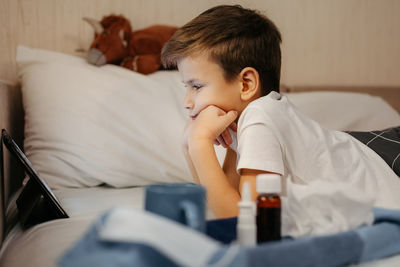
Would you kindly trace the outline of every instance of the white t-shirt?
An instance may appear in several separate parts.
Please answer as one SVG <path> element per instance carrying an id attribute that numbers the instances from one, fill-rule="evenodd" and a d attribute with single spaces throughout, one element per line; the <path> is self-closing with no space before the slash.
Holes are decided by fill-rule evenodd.
<path id="1" fill-rule="evenodd" d="M 372 205 L 387 208 L 400 208 L 400 179 L 381 157 L 368 147 L 348 134 L 343 132 L 327 129 L 300 112 L 289 102 L 286 96 L 271 91 L 271 93 L 250 103 L 242 113 L 239 119 L 237 137 L 238 141 L 237 148 L 237 172 L 244 168 L 261 170 L 282 174 L 284 181 L 299 185 L 309 185 L 317 181 L 324 181 L 326 186 L 337 184 L 343 185 L 347 188 L 354 188 L 364 193 L 372 199 Z"/>

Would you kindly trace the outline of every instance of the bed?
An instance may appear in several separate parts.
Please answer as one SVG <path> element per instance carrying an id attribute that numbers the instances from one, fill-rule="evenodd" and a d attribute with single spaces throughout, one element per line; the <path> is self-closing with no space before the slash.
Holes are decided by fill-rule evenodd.
<path id="1" fill-rule="evenodd" d="M 4 155 L 4 178 L 0 209 L 2 217 L 7 219 L 0 221 L 1 237 L 0 266 L 56 266 L 61 256 L 83 236 L 94 221 L 111 208 L 123 206 L 132 209 L 143 209 L 143 190 L 147 185 L 160 182 L 192 182 L 191 176 L 180 149 L 180 135 L 188 115 L 182 106 L 185 89 L 177 71 L 160 71 L 146 76 L 112 65 L 97 67 L 88 64 L 82 57 L 76 56 L 75 49 L 86 49 L 92 37 L 92 30 L 80 20 L 83 15 L 99 16 L 113 12 L 127 14 L 138 29 L 156 22 L 180 25 L 213 4 L 206 1 L 197 3 L 182 1 L 135 1 L 141 8 L 136 8 L 131 1 L 101 1 L 95 9 L 90 1 L 44 1 L 18 2 L 7 0 L 0 4 L 5 33 L 0 43 L 5 50 L 0 57 L 0 127 L 6 129 L 24 151 L 40 175 L 53 190 L 70 218 L 50 221 L 22 230 L 15 219 L 16 212 L 13 205 L 26 175 L 5 150 Z M 285 53 L 281 91 L 303 112 L 326 127 L 341 131 L 373 131 L 400 125 L 400 91 L 398 47 L 400 43 L 397 11 L 400 6 L 398 2 L 386 0 L 385 5 L 369 0 L 366 4 L 338 2 L 321 5 L 320 1 L 309 1 L 295 4 L 291 1 L 280 1 L 279 5 L 273 1 L 236 1 L 254 8 L 267 10 L 280 27 L 285 38 L 283 44 Z M 400 254 L 363 264 L 359 266 L 400 266 Z M 362 49 L 346 50 L 350 36 L 355 36 L 351 45 Z M 218 158 L 223 161 L 224 150 L 216 146 Z M 344 22 L 346 26 L 329 24 L 330 20 Z M 214 219 L 213 213 L 207 210 L 207 219 Z M 302 27 L 315 30 L 303 32 Z M 332 68 L 324 68 L 328 62 Z"/>
<path id="2" fill-rule="evenodd" d="M 40 175 L 54 191 L 70 218 L 50 221 L 35 226 L 24 231 L 17 225 L 10 229 L 8 220 L 2 226 L 5 231 L 0 260 L 1 266 L 55 266 L 60 256 L 78 240 L 96 218 L 113 207 L 123 206 L 135 209 L 143 209 L 143 188 L 147 185 L 160 182 L 192 182 L 191 177 L 180 151 L 179 138 L 186 119 L 186 112 L 181 105 L 185 91 L 177 71 L 162 71 L 146 76 L 112 65 L 100 67 L 89 65 L 84 59 L 52 51 L 19 46 L 17 56 L 21 84 L 20 88 L 1 84 L 2 97 L 6 105 L 2 105 L 3 125 L 24 149 L 26 154 Z M 360 93 L 361 88 L 315 88 L 281 86 L 283 91 L 298 108 L 326 127 L 338 130 L 369 131 L 400 125 L 399 107 L 394 101 L 391 105 L 378 95 L 390 92 L 388 100 L 399 99 L 400 88 L 366 88 L 370 94 Z M 13 195 L 21 185 L 24 175 L 5 152 L 6 202 L 10 207 L 14 200 Z M 400 263 L 399 255 L 364 266 L 392 266 Z M 223 149 L 216 148 L 219 159 L 223 160 Z M 2 210 L 9 217 L 15 210 Z M 215 218 L 209 210 L 206 218 Z"/>

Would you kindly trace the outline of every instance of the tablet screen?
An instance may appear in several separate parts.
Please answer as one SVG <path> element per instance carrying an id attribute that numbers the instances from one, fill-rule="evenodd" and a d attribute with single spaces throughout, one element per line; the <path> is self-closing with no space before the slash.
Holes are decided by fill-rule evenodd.
<path id="1" fill-rule="evenodd" d="M 44 180 L 40 179 L 38 173 L 34 169 L 32 165 L 28 159 L 22 151 L 8 133 L 3 128 L 2 133 L 2 139 L 6 147 L 10 152 L 17 160 L 23 167 L 30 180 L 33 180 L 39 189 L 41 194 L 51 205 L 56 210 L 58 218 L 67 218 L 69 217 L 65 211 L 64 211 L 55 195 L 51 190 Z"/>

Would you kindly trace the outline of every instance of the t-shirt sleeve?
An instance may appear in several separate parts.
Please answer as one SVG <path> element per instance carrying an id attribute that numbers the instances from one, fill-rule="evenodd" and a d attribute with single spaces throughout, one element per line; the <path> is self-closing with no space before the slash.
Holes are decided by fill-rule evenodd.
<path id="1" fill-rule="evenodd" d="M 239 174 L 241 169 L 253 169 L 278 173 L 283 175 L 284 171 L 284 166 L 283 162 L 281 145 L 273 129 L 273 126 L 268 123 L 265 118 L 260 117 L 260 112 L 256 110 L 252 110 L 246 113 L 244 119 L 243 119 L 238 132 L 238 148 L 237 171 Z"/>

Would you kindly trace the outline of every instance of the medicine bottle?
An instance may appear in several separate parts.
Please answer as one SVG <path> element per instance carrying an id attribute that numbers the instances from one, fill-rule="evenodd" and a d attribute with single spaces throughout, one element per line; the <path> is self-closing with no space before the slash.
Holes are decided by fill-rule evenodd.
<path id="1" fill-rule="evenodd" d="M 257 227 L 257 243 L 280 240 L 281 238 L 281 201 L 280 197 L 281 189 L 281 176 L 277 174 L 262 174 L 257 176 L 256 184 L 256 188 L 258 196 L 256 201 L 257 209 L 256 221 Z"/>

